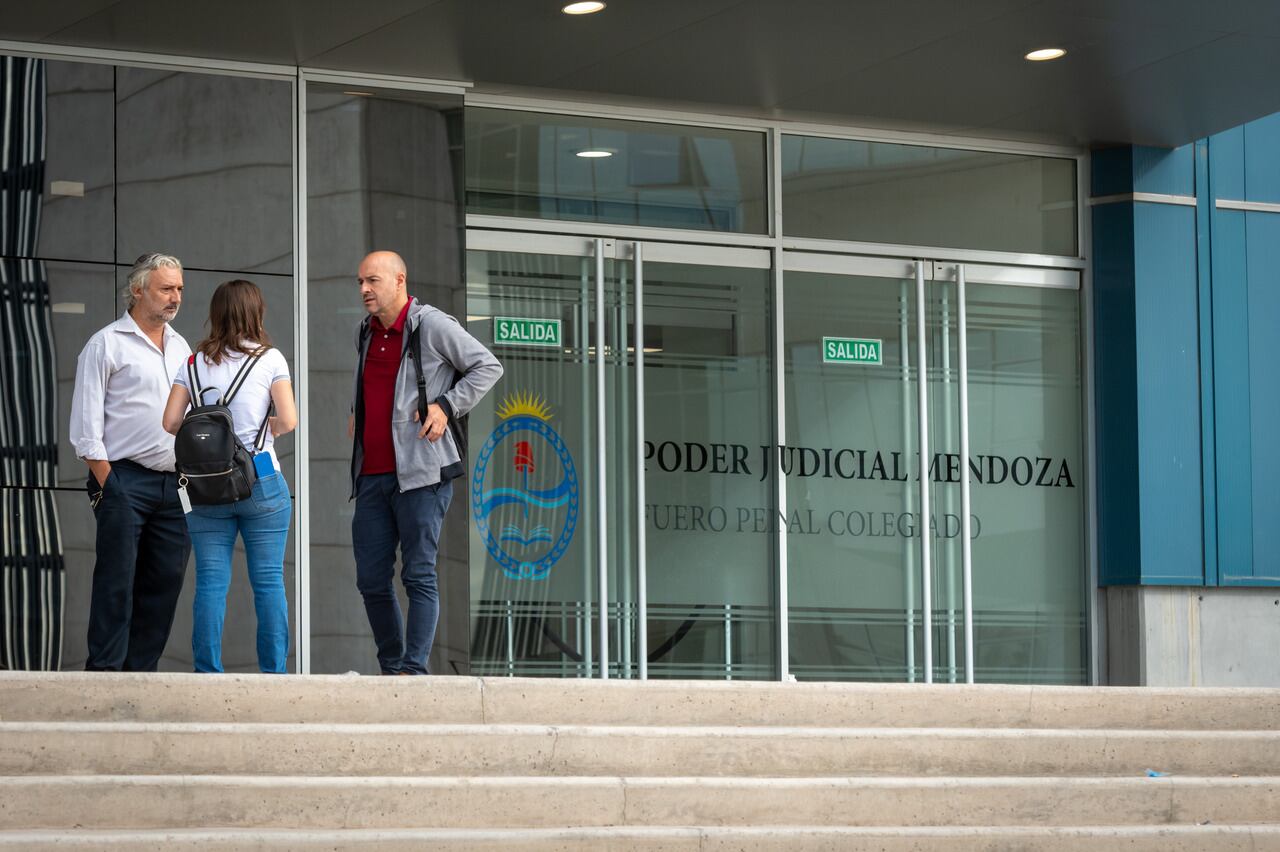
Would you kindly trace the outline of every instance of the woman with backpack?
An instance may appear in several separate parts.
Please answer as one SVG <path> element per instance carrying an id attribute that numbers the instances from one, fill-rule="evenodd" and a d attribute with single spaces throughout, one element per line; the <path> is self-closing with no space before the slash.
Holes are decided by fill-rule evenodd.
<path id="1" fill-rule="evenodd" d="M 264 327 L 265 303 L 259 286 L 245 280 L 232 280 L 219 285 L 210 301 L 209 332 L 176 376 L 164 413 L 163 428 L 177 436 L 189 409 L 221 403 L 231 414 L 238 454 L 249 453 L 257 477 L 243 499 L 219 497 L 215 504 L 190 499 L 198 494 L 196 483 L 180 489 L 180 497 L 190 506 L 187 523 L 197 559 L 192 642 L 196 672 L 222 672 L 221 649 L 227 595 L 231 579 L 232 557 L 237 533 L 243 538 L 257 621 L 257 656 L 261 672 L 285 673 L 289 639 L 288 610 L 285 594 L 283 564 L 292 506 L 273 446 L 274 438 L 294 430 L 298 419 L 285 355 L 272 347 Z"/>

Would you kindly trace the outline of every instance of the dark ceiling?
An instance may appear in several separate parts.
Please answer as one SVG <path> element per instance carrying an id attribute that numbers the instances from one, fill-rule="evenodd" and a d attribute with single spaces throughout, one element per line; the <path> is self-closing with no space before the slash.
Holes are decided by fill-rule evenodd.
<path id="1" fill-rule="evenodd" d="M 213 3 L 163 0 L 0 0 L 0 39 L 266 62 L 355 71 L 474 81 L 477 89 L 656 105 L 688 110 L 1077 144 L 1136 143 L 1172 147 L 1280 110 L 1280 0 L 728 0 L 610 0 L 604 13 L 574 18 L 559 13 L 560 0 L 222 0 Z M 1047 45 L 1066 47 L 1066 58 L 1036 65 L 1021 58 L 1028 49 Z"/>

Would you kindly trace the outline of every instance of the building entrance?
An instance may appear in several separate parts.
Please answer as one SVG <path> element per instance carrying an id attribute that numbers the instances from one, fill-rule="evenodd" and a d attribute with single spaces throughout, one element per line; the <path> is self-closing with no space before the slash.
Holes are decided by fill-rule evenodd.
<path id="1" fill-rule="evenodd" d="M 796 677 L 817 679 L 968 680 L 1079 682 L 1085 679 L 1085 597 L 1078 274 L 1072 272 L 786 252 L 783 300 L 785 423 L 779 466 L 785 481 L 789 669 Z"/>
<path id="2" fill-rule="evenodd" d="M 477 674 L 634 677 L 774 678 L 782 671 L 812 679 L 1084 681 L 1086 670 L 1078 274 L 1069 272 L 475 230 L 468 231 L 467 310 L 470 330 L 502 358 L 507 375 L 471 418 L 470 529 L 471 668 Z"/>
<path id="3" fill-rule="evenodd" d="M 773 436 L 770 297 L 771 265 L 768 251 L 471 231 L 468 236 L 468 316 L 470 330 L 499 354 L 507 374 L 480 409 L 471 414 L 473 672 L 583 676 L 773 677 L 777 670 L 776 571 L 769 536 L 720 536 L 733 522 L 727 506 L 749 506 L 774 515 L 773 484 L 768 477 L 733 475 L 747 450 L 771 443 Z"/>

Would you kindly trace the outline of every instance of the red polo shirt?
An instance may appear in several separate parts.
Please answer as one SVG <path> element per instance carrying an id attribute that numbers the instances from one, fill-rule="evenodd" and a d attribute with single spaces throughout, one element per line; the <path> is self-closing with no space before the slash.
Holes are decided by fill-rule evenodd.
<path id="1" fill-rule="evenodd" d="M 406 304 L 390 328 L 384 327 L 376 315 L 371 319 L 371 335 L 363 373 L 363 408 L 362 443 L 364 452 L 361 473 L 365 475 L 395 473 L 396 463 L 391 424 L 396 380 L 403 351 L 403 331 L 410 303 Z"/>

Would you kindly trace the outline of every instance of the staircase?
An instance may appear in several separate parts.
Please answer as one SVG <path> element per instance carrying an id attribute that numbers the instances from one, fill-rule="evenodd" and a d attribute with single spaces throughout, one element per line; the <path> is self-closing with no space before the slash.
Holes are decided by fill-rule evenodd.
<path id="1" fill-rule="evenodd" d="M 801 850 L 869 849 L 880 850 L 1280 850 L 1280 690 L 1167 689 L 649 681 L 645 683 L 449 677 L 417 678 L 0 673 L 0 849 L 242 849 Z"/>

